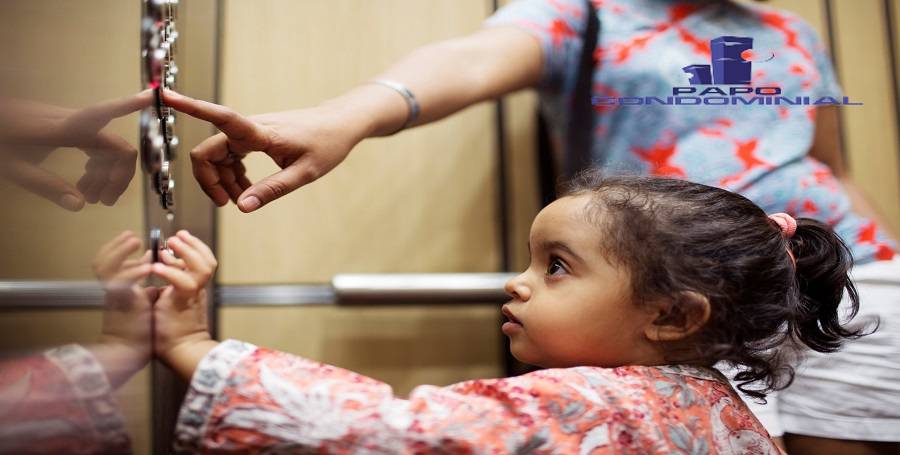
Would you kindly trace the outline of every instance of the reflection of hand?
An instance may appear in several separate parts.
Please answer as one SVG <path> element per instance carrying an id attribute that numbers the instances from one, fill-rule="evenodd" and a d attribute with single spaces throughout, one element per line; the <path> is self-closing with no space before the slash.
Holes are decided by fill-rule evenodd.
<path id="1" fill-rule="evenodd" d="M 153 91 L 145 91 L 135 95 L 100 103 L 80 110 L 76 110 L 19 100 L 6 100 L 4 110 L 0 115 L 0 156 L 3 160 L 0 176 L 68 210 L 78 211 L 87 203 L 101 202 L 107 205 L 114 204 L 127 187 L 135 172 L 136 150 L 123 138 L 103 130 L 111 120 L 149 106 L 153 100 Z M 77 147 L 88 155 L 84 174 L 75 186 L 38 165 L 58 147 Z"/>
<path id="2" fill-rule="evenodd" d="M 222 132 L 205 140 L 191 152 L 194 175 L 203 189 L 218 206 L 225 205 L 230 198 L 243 212 L 250 212 L 324 175 L 345 159 L 349 152 L 364 136 L 355 128 L 351 128 L 346 118 L 324 106 L 314 108 L 245 117 L 226 107 L 194 99 L 166 90 L 163 97 L 167 105 L 186 114 L 212 123 Z M 282 170 L 254 184 L 246 177 L 246 170 L 241 161 L 251 151 L 261 151 L 269 155 Z"/>
<path id="3" fill-rule="evenodd" d="M 217 262 L 212 252 L 201 240 L 183 230 L 167 240 L 167 246 L 179 257 L 177 258 L 165 251 L 160 253 L 161 263 L 152 264 L 152 273 L 168 281 L 169 285 L 161 289 L 154 306 L 155 328 L 155 339 L 154 350 L 157 356 L 168 362 L 180 351 L 189 350 L 191 345 L 197 342 L 209 341 L 206 285 L 213 275 L 217 266 Z"/>
<path id="4" fill-rule="evenodd" d="M 137 259 L 127 259 L 130 255 L 137 251 L 141 245 L 141 241 L 132 231 L 124 231 L 116 237 L 102 246 L 95 256 L 92 266 L 95 275 L 105 287 L 118 283 L 123 284 L 131 284 L 149 275 L 151 254 L 148 249 L 143 256 Z"/>
<path id="5" fill-rule="evenodd" d="M 152 302 L 157 298 L 158 290 L 154 287 L 143 287 L 140 283 L 150 275 L 150 251 L 137 259 L 127 259 L 141 247 L 141 241 L 134 233 L 126 231 L 101 247 L 94 260 L 93 267 L 106 292 L 101 339 L 101 344 L 92 349 L 105 369 L 114 387 L 123 382 L 147 363 L 151 352 L 150 345 L 152 314 Z"/>

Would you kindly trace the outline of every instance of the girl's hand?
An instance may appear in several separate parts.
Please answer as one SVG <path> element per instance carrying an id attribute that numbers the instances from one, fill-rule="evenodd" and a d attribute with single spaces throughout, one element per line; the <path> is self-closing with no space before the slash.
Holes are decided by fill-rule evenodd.
<path id="1" fill-rule="evenodd" d="M 96 254 L 92 263 L 92 270 L 105 289 L 117 283 L 122 284 L 134 283 L 148 276 L 150 271 L 151 252 L 147 250 L 141 258 L 131 259 L 127 258 L 141 247 L 141 241 L 133 231 L 124 231 L 101 247 Z"/>
<path id="2" fill-rule="evenodd" d="M 105 291 L 105 300 L 101 340 L 105 343 L 118 343 L 132 350 L 135 355 L 145 357 L 149 355 L 149 348 L 151 317 L 151 303 L 156 297 L 156 289 L 143 287 L 140 283 L 150 275 L 150 251 L 146 252 L 142 257 L 135 259 L 127 259 L 141 247 L 141 241 L 133 232 L 125 231 L 101 247 L 93 260 L 93 270 Z"/>
<path id="3" fill-rule="evenodd" d="M 164 93 L 165 103 L 178 111 L 213 124 L 222 132 L 207 139 L 194 148 L 191 154 L 194 175 L 202 188 L 217 206 L 224 206 L 230 198 L 243 212 L 250 212 L 324 175 L 344 160 L 354 146 L 365 137 L 364 126 L 356 125 L 338 111 L 325 106 L 314 108 L 245 117 L 226 107 L 187 97 L 166 89 Z M 282 170 L 265 178 L 254 184 L 247 178 L 242 159 L 253 150 L 266 153 Z"/>
<path id="4" fill-rule="evenodd" d="M 208 344 L 211 340 L 208 328 L 208 315 L 206 286 L 213 275 L 217 266 L 217 262 L 211 250 L 201 241 L 183 229 L 168 239 L 167 245 L 178 257 L 166 251 L 160 253 L 161 262 L 152 265 L 152 273 L 170 283 L 161 289 L 154 306 L 155 326 L 155 339 L 154 352 L 158 357 L 171 366 L 179 364 L 186 354 L 195 352 L 195 346 Z"/>
<path id="5" fill-rule="evenodd" d="M 93 270 L 105 290 L 105 301 L 100 344 L 92 348 L 96 356 L 104 367 L 114 388 L 145 366 L 151 356 L 150 341 L 152 315 L 151 302 L 157 298 L 157 289 L 153 287 L 145 287 L 141 284 L 150 274 L 150 251 L 135 260 L 128 257 L 140 249 L 142 241 L 132 232 L 126 231 L 101 247 L 95 257 L 93 263 Z"/>

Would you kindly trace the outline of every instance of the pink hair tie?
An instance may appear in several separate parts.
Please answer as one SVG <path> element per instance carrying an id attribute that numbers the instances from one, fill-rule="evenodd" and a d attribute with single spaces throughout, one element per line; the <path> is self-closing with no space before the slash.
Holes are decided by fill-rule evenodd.
<path id="1" fill-rule="evenodd" d="M 795 219 L 787 213 L 780 212 L 773 214 L 767 216 L 778 225 L 785 239 L 790 239 L 795 234 L 797 227 L 797 223 Z M 796 260 L 789 246 L 786 251 L 795 267 L 796 267 Z"/>
<path id="2" fill-rule="evenodd" d="M 781 230 L 784 238 L 788 239 L 792 237 L 796 231 L 797 227 L 797 222 L 793 217 L 786 213 L 781 212 L 769 215 L 768 217 L 777 223 Z"/>

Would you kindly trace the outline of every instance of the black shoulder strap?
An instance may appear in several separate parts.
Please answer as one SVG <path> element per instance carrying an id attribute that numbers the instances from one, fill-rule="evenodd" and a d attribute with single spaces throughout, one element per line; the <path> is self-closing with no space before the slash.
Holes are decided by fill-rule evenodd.
<path id="1" fill-rule="evenodd" d="M 600 24 L 592 0 L 585 0 L 587 7 L 585 27 L 584 43 L 580 57 L 578 73 L 569 120 L 568 135 L 566 139 L 564 158 L 565 162 L 559 163 L 555 160 L 548 123 L 540 109 L 537 110 L 537 165 L 542 206 L 546 206 L 556 199 L 557 182 L 560 177 L 568 178 L 590 164 L 591 148 L 593 144 L 593 128 L 592 83 L 595 66 L 593 56 L 598 38 Z"/>
<path id="2" fill-rule="evenodd" d="M 592 100 L 593 77 L 595 68 L 594 53 L 597 43 L 600 24 L 592 0 L 586 0 L 587 7 L 586 24 L 583 47 L 579 62 L 576 84 L 573 93 L 566 146 L 565 161 L 563 165 L 563 178 L 571 178 L 579 171 L 589 166 L 591 162 L 591 150 L 593 143 L 593 122 L 594 112 Z"/>

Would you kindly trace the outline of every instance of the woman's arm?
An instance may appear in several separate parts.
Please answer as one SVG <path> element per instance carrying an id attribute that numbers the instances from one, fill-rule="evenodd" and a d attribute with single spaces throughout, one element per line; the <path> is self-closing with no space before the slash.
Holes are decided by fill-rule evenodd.
<path id="1" fill-rule="evenodd" d="M 470 35 L 424 46 L 415 50 L 373 79 L 390 79 L 404 84 L 414 93 L 421 106 L 421 113 L 414 125 L 426 124 L 443 118 L 473 104 L 498 97 L 536 84 L 541 76 L 542 53 L 539 41 L 526 31 L 510 26 L 484 28 Z M 365 84 L 342 96 L 324 103 L 343 107 L 348 111 L 357 111 L 361 107 L 370 109 L 363 111 L 371 122 L 367 136 L 389 134 L 398 129 L 406 119 L 407 105 L 401 96 L 385 86 Z M 380 98 L 375 91 L 387 93 L 393 101 L 376 103 L 369 101 L 370 97 Z"/>
<path id="2" fill-rule="evenodd" d="M 228 108 L 169 92 L 164 94 L 166 104 L 189 115 L 211 122 L 222 132 L 202 142 L 191 153 L 195 176 L 205 192 L 221 207 L 231 199 L 243 212 L 250 212 L 326 174 L 344 159 L 354 146 L 367 137 L 388 135 L 398 130 L 407 121 L 409 109 L 403 97 L 392 89 L 381 85 L 365 83 L 336 98 L 326 101 L 314 108 L 244 117 Z M 488 27 L 467 36 L 425 46 L 416 50 L 373 79 L 389 79 L 403 84 L 413 92 L 422 110 L 415 126 L 435 121 L 473 104 L 536 84 L 542 73 L 542 49 L 539 40 L 527 32 L 512 26 Z M 251 151 L 265 151 L 283 170 L 253 184 L 247 177 L 241 159 Z"/>

